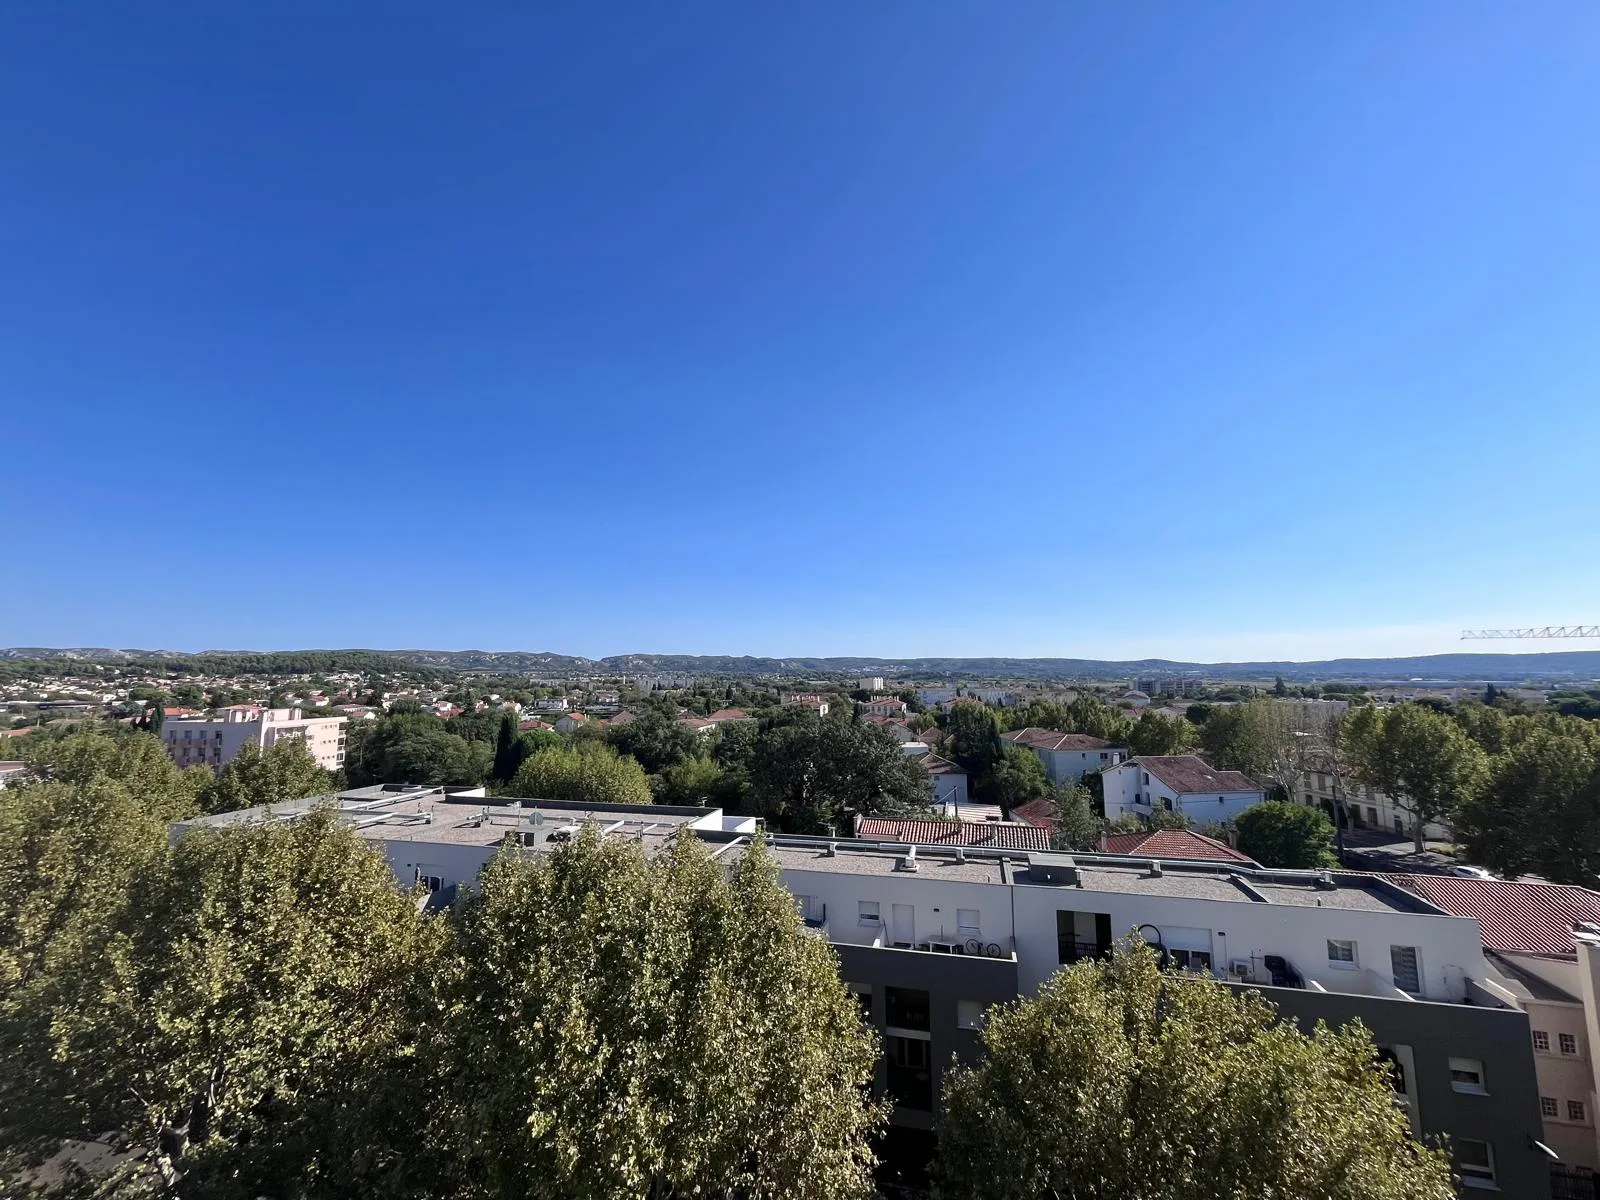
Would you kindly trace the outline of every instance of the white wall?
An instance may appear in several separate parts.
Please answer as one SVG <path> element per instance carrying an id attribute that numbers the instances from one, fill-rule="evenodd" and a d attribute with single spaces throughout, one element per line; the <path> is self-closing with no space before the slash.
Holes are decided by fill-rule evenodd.
<path id="1" fill-rule="evenodd" d="M 1120 761 L 1126 753 L 1120 749 L 1079 751 L 1033 748 L 1051 781 L 1058 784 L 1066 782 L 1077 783 L 1087 772 L 1097 772 Z"/>

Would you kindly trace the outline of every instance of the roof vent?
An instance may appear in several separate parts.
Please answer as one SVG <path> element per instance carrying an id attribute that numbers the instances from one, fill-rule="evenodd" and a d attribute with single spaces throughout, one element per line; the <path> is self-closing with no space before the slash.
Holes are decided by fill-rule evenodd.
<path id="1" fill-rule="evenodd" d="M 1030 881 L 1047 884 L 1073 886 L 1082 884 L 1080 871 L 1073 857 L 1067 854 L 1044 852 L 1030 852 L 1027 857 Z"/>
<path id="2" fill-rule="evenodd" d="M 1319 890 L 1335 890 L 1337 886 L 1331 872 L 1323 869 L 1316 878 L 1315 885 Z"/>
<path id="3" fill-rule="evenodd" d="M 830 857 L 836 856 L 838 852 L 838 845 L 837 841 L 829 841 L 826 847 L 825 856 Z"/>
<path id="4" fill-rule="evenodd" d="M 1158 878 L 1162 876 L 1162 865 L 1160 860 L 1152 859 L 1149 863 L 1149 872 L 1151 876 Z"/>
<path id="5" fill-rule="evenodd" d="M 967 862 L 967 857 L 965 847 L 957 847 L 955 856 L 957 863 L 963 863 Z"/>
<path id="6" fill-rule="evenodd" d="M 915 872 L 919 870 L 916 854 L 916 849 L 915 845 L 908 846 L 906 855 L 901 858 L 896 866 L 899 871 Z"/>

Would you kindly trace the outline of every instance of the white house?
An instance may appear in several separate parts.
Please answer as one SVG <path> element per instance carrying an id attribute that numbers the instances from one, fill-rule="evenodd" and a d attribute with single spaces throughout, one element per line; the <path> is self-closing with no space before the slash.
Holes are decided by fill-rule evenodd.
<path id="1" fill-rule="evenodd" d="M 1175 810 L 1198 822 L 1227 820 L 1264 799 L 1264 788 L 1242 773 L 1214 768 L 1196 755 L 1136 756 L 1102 772 L 1106 817 L 1113 819 L 1126 813 L 1147 817 L 1155 809 Z"/>
<path id="2" fill-rule="evenodd" d="M 892 717 L 902 717 L 907 714 L 908 708 L 906 702 L 894 696 L 877 696 L 863 705 L 866 713 L 879 716 Z"/>
<path id="3" fill-rule="evenodd" d="M 570 709 L 570 700 L 565 697 L 542 697 L 536 699 L 531 703 L 534 710 L 546 712 L 564 712 Z"/>
<path id="4" fill-rule="evenodd" d="M 966 772 L 957 764 L 930 752 L 915 759 L 930 775 L 933 785 L 934 807 L 943 809 L 947 815 L 953 815 L 955 810 L 968 804 L 968 778 Z"/>
<path id="5" fill-rule="evenodd" d="M 1124 761 L 1128 754 L 1127 749 L 1107 740 L 1087 735 L 1029 727 L 1003 734 L 1002 738 L 1011 744 L 1032 750 L 1043 766 L 1051 782 L 1057 784 L 1079 781 L 1086 773 L 1097 772 Z"/>
<path id="6" fill-rule="evenodd" d="M 585 723 L 586 718 L 579 714 L 565 713 L 554 722 L 554 728 L 559 732 L 564 734 L 573 732 Z"/>

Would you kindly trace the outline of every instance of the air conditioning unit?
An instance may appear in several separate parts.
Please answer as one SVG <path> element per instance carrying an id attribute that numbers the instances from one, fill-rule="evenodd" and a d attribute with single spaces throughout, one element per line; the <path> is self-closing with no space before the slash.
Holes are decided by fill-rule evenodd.
<path id="1" fill-rule="evenodd" d="M 1249 981 L 1253 973 L 1253 964 L 1248 960 L 1232 960 L 1229 965 L 1229 975 L 1237 980 Z"/>

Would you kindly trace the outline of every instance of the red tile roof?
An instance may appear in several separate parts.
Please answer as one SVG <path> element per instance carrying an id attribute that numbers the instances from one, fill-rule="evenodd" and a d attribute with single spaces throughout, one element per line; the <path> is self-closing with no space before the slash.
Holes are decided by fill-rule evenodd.
<path id="1" fill-rule="evenodd" d="M 749 713 L 743 710 L 730 708 L 728 709 L 721 709 L 711 714 L 707 719 L 714 722 L 745 720 L 752 719 Z"/>
<path id="2" fill-rule="evenodd" d="M 859 821 L 856 836 L 865 840 L 885 842 L 903 842 L 921 845 L 982 846 L 1005 849 L 1050 850 L 1050 835 L 1048 830 L 1014 822 L 982 821 L 951 821 L 863 817 Z"/>
<path id="3" fill-rule="evenodd" d="M 1013 819 L 1048 830 L 1054 830 L 1056 823 L 1054 804 L 1046 797 L 1040 796 L 1010 810 Z"/>
<path id="4" fill-rule="evenodd" d="M 1600 892 L 1568 885 L 1470 878 L 1444 875 L 1384 873 L 1382 877 L 1455 915 L 1475 918 L 1479 923 L 1484 947 L 1503 952 L 1571 958 L 1576 954 L 1573 932 L 1574 922 L 1600 922 Z"/>
<path id="5" fill-rule="evenodd" d="M 1237 792 L 1262 792 L 1261 785 L 1243 773 L 1215 768 L 1196 755 L 1174 755 L 1170 756 L 1135 756 L 1127 761 L 1138 765 L 1178 794 Z"/>
<path id="6" fill-rule="evenodd" d="M 1099 848 L 1105 853 L 1134 855 L 1152 858 L 1234 862 L 1254 866 L 1254 861 L 1221 841 L 1186 830 L 1165 829 L 1142 832 L 1102 835 Z"/>
<path id="7" fill-rule="evenodd" d="M 967 774 L 960 766 L 935 754 L 930 753 L 914 760 L 931 774 Z"/>
<path id="8" fill-rule="evenodd" d="M 1104 739 L 1077 733 L 1067 733 L 1035 727 L 1029 727 L 1002 734 L 1004 740 L 1031 748 L 1058 751 L 1092 751 L 1110 748 L 1118 744 Z"/>

